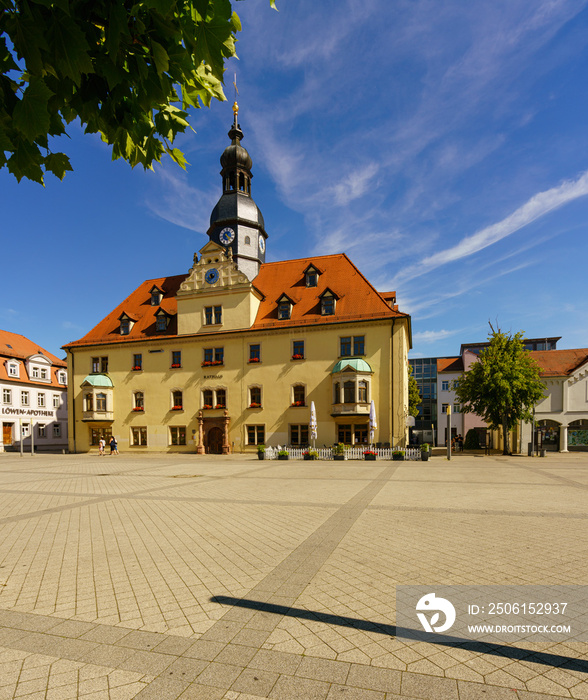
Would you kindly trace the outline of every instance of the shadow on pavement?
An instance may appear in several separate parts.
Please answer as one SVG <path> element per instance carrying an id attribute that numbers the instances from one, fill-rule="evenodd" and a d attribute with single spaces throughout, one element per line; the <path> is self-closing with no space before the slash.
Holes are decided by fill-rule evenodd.
<path id="1" fill-rule="evenodd" d="M 225 605 L 230 605 L 254 610 L 341 626 L 392 636 L 397 636 L 399 629 L 403 638 L 412 639 L 442 646 L 456 646 L 474 652 L 499 656 L 581 672 L 588 673 L 588 661 L 561 655 L 526 649 L 514 646 L 481 642 L 447 635 L 434 634 L 407 628 L 398 628 L 394 625 L 375 623 L 364 620 L 331 614 L 317 612 L 257 601 L 223 596 L 214 596 L 209 601 Z"/>

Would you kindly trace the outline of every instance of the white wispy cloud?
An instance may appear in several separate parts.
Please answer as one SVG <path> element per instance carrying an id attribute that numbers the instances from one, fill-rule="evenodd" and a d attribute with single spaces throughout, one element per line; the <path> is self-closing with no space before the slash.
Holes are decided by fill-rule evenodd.
<path id="1" fill-rule="evenodd" d="M 413 334 L 413 343 L 432 343 L 437 342 L 440 340 L 444 340 L 461 332 L 461 329 L 449 330 L 442 329 L 437 331 L 422 331 Z"/>
<path id="2" fill-rule="evenodd" d="M 152 213 L 160 218 L 187 229 L 205 234 L 208 228 L 210 213 L 220 196 L 220 179 L 216 182 L 211 184 L 209 189 L 204 191 L 188 184 L 186 175 L 174 165 L 161 167 L 156 170 L 157 185 L 151 182 L 151 186 L 156 192 L 156 196 L 152 191 L 145 201 L 145 205 Z"/>
<path id="3" fill-rule="evenodd" d="M 420 276 L 436 268 L 472 255 L 488 247 L 509 236 L 543 216 L 559 208 L 572 201 L 588 194 L 588 170 L 575 180 L 565 181 L 560 185 L 535 195 L 504 219 L 462 239 L 459 243 L 425 258 L 417 264 L 406 267 L 395 277 L 395 283 Z"/>

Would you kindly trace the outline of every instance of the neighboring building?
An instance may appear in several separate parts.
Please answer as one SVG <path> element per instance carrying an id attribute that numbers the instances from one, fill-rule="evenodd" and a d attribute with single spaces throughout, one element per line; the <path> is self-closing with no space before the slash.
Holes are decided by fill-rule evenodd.
<path id="1" fill-rule="evenodd" d="M 443 446 L 447 445 L 447 418 L 448 408 L 450 408 L 451 438 L 460 435 L 464 436 L 464 416 L 461 412 L 455 393 L 455 385 L 463 372 L 463 361 L 461 357 L 452 358 L 437 358 L 437 392 L 440 410 L 438 417 L 438 423 L 436 437 L 436 446 Z"/>
<path id="2" fill-rule="evenodd" d="M 379 294 L 345 255 L 314 256 L 298 260 L 265 263 L 266 234 L 263 218 L 251 196 L 251 157 L 240 144 L 243 135 L 236 120 L 229 134 L 232 142 L 221 156 L 223 193 L 210 218 L 209 240 L 195 257 L 189 274 L 147 280 L 82 339 L 66 345 L 71 376 L 70 449 L 78 452 L 91 450 L 102 436 L 116 435 L 120 449 L 220 453 L 255 449 L 258 444 L 305 445 L 309 443 L 310 403 L 315 402 L 318 423 L 318 445 L 335 443 L 367 444 L 370 402 L 374 400 L 377 416 L 376 443 L 405 445 L 408 408 L 407 355 L 411 344 L 410 317 L 398 311 L 394 293 Z"/>
<path id="3" fill-rule="evenodd" d="M 438 446 L 445 446 L 447 435 L 447 407 L 451 406 L 451 436 L 462 435 L 464 439 L 469 429 L 475 429 L 478 433 L 480 444 L 498 445 L 498 433 L 494 434 L 487 430 L 487 425 L 483 419 L 472 413 L 461 413 L 461 407 L 456 398 L 454 384 L 462 373 L 468 370 L 472 363 L 477 361 L 480 352 L 488 346 L 490 342 L 461 344 L 459 357 L 417 358 L 408 360 L 418 385 L 422 400 L 413 432 L 421 442 L 432 442 Z M 554 351 L 561 336 L 537 339 L 527 339 L 523 341 L 526 349 L 530 351 Z M 515 437 L 518 442 L 518 435 L 515 431 Z"/>
<path id="4" fill-rule="evenodd" d="M 2 426 L 0 437 L 0 450 L 21 450 L 21 439 L 23 449 L 30 452 L 32 443 L 37 451 L 66 449 L 68 444 L 67 395 L 67 366 L 65 361 L 59 359 L 24 336 L 0 330 L 0 410 Z"/>
<path id="5" fill-rule="evenodd" d="M 536 432 L 534 444 L 548 450 L 565 452 L 575 450 L 588 450 L 588 349 L 556 350 L 531 352 L 533 357 L 541 368 L 541 377 L 545 387 L 546 396 L 535 408 L 535 416 Z M 531 435 L 532 429 L 531 424 L 527 423 L 521 426 L 523 448 L 525 452 L 532 439 Z"/>

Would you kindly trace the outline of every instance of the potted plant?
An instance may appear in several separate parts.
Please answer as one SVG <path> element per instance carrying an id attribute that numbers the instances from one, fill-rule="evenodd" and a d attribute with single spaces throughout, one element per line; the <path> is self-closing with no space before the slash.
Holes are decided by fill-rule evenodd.
<path id="1" fill-rule="evenodd" d="M 430 445 L 427 443 L 423 443 L 421 446 L 421 460 L 424 461 L 428 461 L 430 456 Z"/>
<path id="2" fill-rule="evenodd" d="M 303 453 L 303 456 L 304 460 L 318 460 L 319 456 L 318 452 L 316 450 L 312 449 L 308 449 L 307 451 Z"/>
<path id="3" fill-rule="evenodd" d="M 345 451 L 345 445 L 342 443 L 338 443 L 333 446 L 332 451 L 334 461 L 335 460 L 341 461 L 346 459 Z"/>
<path id="4" fill-rule="evenodd" d="M 392 460 L 395 461 L 404 461 L 405 457 L 405 451 L 403 450 L 394 450 L 392 453 Z"/>
<path id="5" fill-rule="evenodd" d="M 368 449 L 369 450 L 365 450 L 363 454 L 366 461 L 375 461 L 377 457 L 377 453 L 375 451 Z"/>
<path id="6" fill-rule="evenodd" d="M 288 460 L 289 458 L 289 453 L 287 449 L 284 448 L 279 450 L 278 455 L 278 460 Z"/>
<path id="7" fill-rule="evenodd" d="M 264 460 L 265 458 L 265 445 L 258 445 L 257 447 L 257 451 L 258 459 L 260 460 Z"/>

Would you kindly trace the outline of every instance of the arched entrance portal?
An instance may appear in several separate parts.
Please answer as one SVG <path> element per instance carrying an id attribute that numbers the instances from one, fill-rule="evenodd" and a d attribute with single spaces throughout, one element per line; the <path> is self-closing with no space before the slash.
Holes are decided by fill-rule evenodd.
<path id="1" fill-rule="evenodd" d="M 197 454 L 231 454 L 231 447 L 229 443 L 229 427 L 230 419 L 226 408 L 221 415 L 205 416 L 201 409 L 198 413 L 198 435 Z"/>
<path id="2" fill-rule="evenodd" d="M 212 427 L 208 433 L 208 454 L 223 454 L 223 430 L 218 427 Z"/>
<path id="3" fill-rule="evenodd" d="M 536 427 L 536 441 L 535 443 L 539 449 L 544 449 L 548 451 L 558 451 L 560 442 L 560 424 L 555 421 L 546 419 L 537 422 Z"/>

